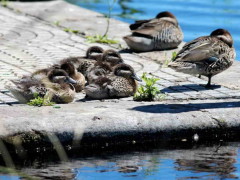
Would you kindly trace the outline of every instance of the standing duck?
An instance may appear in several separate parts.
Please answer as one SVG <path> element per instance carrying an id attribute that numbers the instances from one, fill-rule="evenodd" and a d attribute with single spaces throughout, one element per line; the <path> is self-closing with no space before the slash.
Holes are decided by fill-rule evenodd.
<path id="1" fill-rule="evenodd" d="M 104 51 L 101 47 L 97 46 L 93 46 L 87 49 L 86 56 L 82 57 L 71 57 L 64 59 L 60 61 L 60 64 L 62 64 L 66 62 L 70 62 L 74 65 L 77 70 L 77 71 L 81 72 L 86 78 L 86 72 L 88 68 L 89 67 L 102 58 L 102 55 Z"/>
<path id="2" fill-rule="evenodd" d="M 183 33 L 181 29 L 175 16 L 171 13 L 167 11 L 163 12 L 161 12 L 153 19 L 136 21 L 135 23 L 130 25 L 130 28 L 132 32 L 132 34 L 124 37 L 123 38 L 131 49 L 138 52 L 143 52 L 157 50 L 161 50 L 177 48 L 178 45 L 182 42 L 183 38 Z"/>
<path id="3" fill-rule="evenodd" d="M 233 46 L 233 40 L 231 34 L 227 30 L 223 29 L 217 29 L 212 32 L 209 36 L 203 36 L 196 39 L 185 44 L 184 46 L 178 53 L 174 60 L 169 65 L 169 67 L 174 69 L 177 71 L 189 74 L 198 75 L 196 74 L 202 75 L 208 77 L 208 82 L 206 87 L 211 87 L 211 77 L 225 70 L 230 67 L 233 63 L 235 59 L 236 55 L 235 50 Z"/>
<path id="4" fill-rule="evenodd" d="M 65 71 L 60 69 L 53 69 L 48 72 L 46 77 L 40 78 L 40 76 L 25 76 L 20 79 L 16 80 L 12 80 L 12 81 L 14 85 L 10 86 L 11 85 L 7 86 L 7 87 L 17 100 L 21 103 L 26 103 L 30 101 L 32 98 L 33 100 L 36 93 L 39 96 L 54 102 L 57 103 L 68 103 L 73 101 L 75 96 L 75 90 L 72 84 L 77 83 L 73 79 L 69 77 Z"/>
<path id="5" fill-rule="evenodd" d="M 141 79 L 137 77 L 132 67 L 126 64 L 119 64 L 115 66 L 113 70 L 113 74 L 108 75 L 105 77 L 101 77 L 94 82 L 93 84 L 89 84 L 89 85 L 85 87 L 85 91 L 88 96 L 95 99 L 114 98 L 118 98 L 131 96 L 135 93 L 137 88 L 137 84 L 136 80 L 141 82 Z M 102 93 L 98 92 L 101 91 Z"/>

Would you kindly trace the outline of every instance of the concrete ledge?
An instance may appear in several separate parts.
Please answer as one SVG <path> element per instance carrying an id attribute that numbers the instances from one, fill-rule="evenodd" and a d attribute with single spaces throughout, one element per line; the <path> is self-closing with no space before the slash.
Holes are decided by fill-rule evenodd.
<path id="1" fill-rule="evenodd" d="M 17 137 L 23 137 L 23 143 L 34 144 L 33 139 L 38 146 L 41 141 L 47 142 L 46 138 L 57 135 L 62 143 L 71 143 L 80 144 L 84 146 L 90 146 L 108 143 L 115 144 L 150 141 L 148 140 L 169 141 L 175 140 L 180 141 L 184 139 L 192 141 L 195 134 L 198 134 L 200 140 L 206 139 L 208 140 L 213 139 L 226 138 L 233 135 L 239 136 L 239 130 L 240 125 L 239 121 L 240 113 L 239 109 L 240 101 L 232 99 L 227 102 L 223 100 L 216 101 L 211 100 L 201 101 L 175 102 L 177 101 L 159 103 L 155 102 L 147 102 L 137 103 L 130 101 L 123 101 L 115 100 L 103 102 L 98 101 L 90 102 L 79 102 L 66 105 L 61 105 L 61 108 L 57 109 L 52 107 L 32 107 L 21 105 L 10 107 L 1 107 L 0 112 L 3 115 L 0 122 L 1 136 L 7 137 L 6 141 L 10 143 Z M 45 136 L 45 140 L 41 137 Z"/>

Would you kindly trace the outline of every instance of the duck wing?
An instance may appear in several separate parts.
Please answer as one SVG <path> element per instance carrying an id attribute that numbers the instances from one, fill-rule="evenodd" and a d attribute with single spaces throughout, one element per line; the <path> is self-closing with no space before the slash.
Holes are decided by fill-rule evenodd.
<path id="1" fill-rule="evenodd" d="M 185 44 L 183 48 L 179 51 L 176 57 L 173 61 L 195 62 L 201 62 L 205 61 L 205 62 L 209 61 L 209 63 L 216 61 L 220 54 L 218 53 L 221 52 L 222 42 L 216 38 L 214 37 L 207 36 L 203 36 L 203 37 L 198 38 Z"/>
<path id="2" fill-rule="evenodd" d="M 164 20 L 161 20 L 157 21 L 152 21 L 148 23 L 143 24 L 142 26 L 137 29 L 133 31 L 132 30 L 133 35 L 146 37 L 151 38 L 160 38 L 165 39 L 163 38 L 170 39 L 175 39 L 177 35 L 178 36 L 182 34 L 180 32 L 179 34 L 179 29 L 172 23 Z"/>
<path id="3" fill-rule="evenodd" d="M 145 23 L 147 23 L 151 21 L 152 20 L 136 20 L 138 21 L 134 21 L 136 22 L 134 23 L 129 26 L 130 30 L 136 30 L 137 29 Z"/>

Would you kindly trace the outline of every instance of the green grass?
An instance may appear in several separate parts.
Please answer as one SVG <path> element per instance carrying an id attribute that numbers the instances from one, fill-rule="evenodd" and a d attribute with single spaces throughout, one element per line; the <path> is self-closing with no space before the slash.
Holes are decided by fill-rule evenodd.
<path id="1" fill-rule="evenodd" d="M 56 21 L 53 23 L 57 26 L 60 26 L 60 21 Z"/>
<path id="2" fill-rule="evenodd" d="M 171 61 L 172 61 L 176 58 L 177 54 L 178 53 L 174 51 L 172 54 L 172 56 Z"/>
<path id="3" fill-rule="evenodd" d="M 111 44 L 118 44 L 119 42 L 119 41 L 108 38 L 108 37 L 106 34 L 105 36 L 99 35 L 96 35 L 92 36 L 86 36 L 87 42 L 92 43 L 96 43 Z"/>
<path id="4" fill-rule="evenodd" d="M 46 106 L 52 106 L 56 103 L 50 101 L 49 99 L 40 97 L 39 96 L 37 93 L 35 94 L 34 95 L 35 98 L 31 100 L 27 104 L 31 106 L 39 106 L 37 107 Z"/>
<path id="5" fill-rule="evenodd" d="M 168 67 L 168 64 L 176 58 L 177 54 L 178 53 L 174 51 L 173 53 L 172 51 L 172 55 L 171 60 L 167 59 L 164 61 L 163 66 L 164 67 Z M 166 58 L 166 55 L 165 56 Z"/>
<path id="6" fill-rule="evenodd" d="M 70 28 L 65 28 L 64 31 L 66 32 L 75 33 L 73 34 L 77 34 L 81 31 L 77 30 L 74 30 Z"/>
<path id="7" fill-rule="evenodd" d="M 140 86 L 135 94 L 133 99 L 136 101 L 152 101 L 157 100 L 155 99 L 162 100 L 165 96 L 165 95 L 161 93 L 161 92 L 156 86 L 156 82 L 160 80 L 160 79 L 152 77 L 147 77 L 147 73 L 143 73 L 142 77 L 141 77 L 142 79 L 145 83 L 145 85 L 140 85 Z"/>

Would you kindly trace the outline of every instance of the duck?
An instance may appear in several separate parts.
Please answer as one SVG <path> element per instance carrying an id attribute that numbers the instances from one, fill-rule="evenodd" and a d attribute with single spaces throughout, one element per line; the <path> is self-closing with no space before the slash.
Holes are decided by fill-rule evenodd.
<path id="1" fill-rule="evenodd" d="M 104 61 L 99 61 L 97 62 L 93 65 L 88 68 L 87 71 L 86 75 L 87 83 L 90 84 L 97 80 L 100 77 L 105 77 L 107 75 L 112 73 L 113 72 L 113 68 L 110 65 L 110 64 Z"/>
<path id="2" fill-rule="evenodd" d="M 89 67 L 86 74 L 86 78 L 88 82 L 88 84 L 92 83 L 93 81 L 97 79 L 101 76 L 102 77 L 112 73 L 113 71 L 113 67 L 124 62 L 120 54 L 116 51 L 112 49 L 108 49 L 103 53 L 102 58 L 93 65 Z"/>
<path id="3" fill-rule="evenodd" d="M 64 70 L 60 69 L 52 69 L 47 73 L 47 77 L 35 76 L 27 75 L 29 76 L 24 76 L 20 79 L 14 80 L 12 80 L 13 85 L 7 85 L 6 87 L 14 96 L 20 103 L 27 103 L 31 100 L 35 98 L 35 95 L 56 103 L 69 103 L 73 101 L 75 96 L 75 90 L 73 86 L 71 85 L 76 83 L 76 81 L 69 77 L 67 73 Z"/>
<path id="4" fill-rule="evenodd" d="M 116 51 L 112 49 L 110 49 L 106 50 L 103 54 L 102 57 L 99 61 L 105 62 L 109 64 L 112 67 L 118 64 L 124 63 L 124 62 L 120 54 Z"/>
<path id="5" fill-rule="evenodd" d="M 60 65 L 61 64 L 68 62 L 72 63 L 74 65 L 78 72 L 81 72 L 86 78 L 86 72 L 88 68 L 102 58 L 103 52 L 104 52 L 103 48 L 102 48 L 98 46 L 92 46 L 88 48 L 86 52 L 86 55 L 82 57 L 69 57 L 64 59 L 60 61 Z"/>
<path id="6" fill-rule="evenodd" d="M 85 83 L 85 78 L 82 73 L 78 72 L 72 63 L 68 62 L 66 62 L 61 64 L 60 69 L 62 69 L 66 71 L 69 77 L 70 77 L 76 81 L 77 82 L 73 84 L 74 88 L 77 93 L 82 91 L 84 89 Z"/>
<path id="7" fill-rule="evenodd" d="M 111 82 L 111 80 L 105 76 L 100 76 L 100 77 L 91 83 L 86 86 L 84 90 L 86 94 L 86 97 L 92 99 L 97 99 L 101 100 L 102 99 L 106 99 L 111 98 L 110 94 L 109 93 L 109 85 Z"/>
<path id="8" fill-rule="evenodd" d="M 147 20 L 141 20 L 137 21 L 129 26 L 132 33 L 131 35 L 128 35 L 122 38 L 133 51 L 140 52 L 144 52 L 158 50 L 164 50 L 177 48 L 180 43 L 182 42 L 183 38 L 183 33 L 178 23 L 177 19 L 171 12 L 165 11 L 164 12 L 160 12 L 155 18 Z"/>
<path id="9" fill-rule="evenodd" d="M 177 54 L 171 63 L 169 63 L 169 67 L 179 72 L 182 72 L 188 74 L 201 76 L 202 75 L 207 77 L 208 81 L 205 87 L 210 89 L 211 85 L 211 78 L 217 74 L 218 74 L 229 68 L 233 63 L 236 57 L 236 53 L 233 44 L 233 39 L 229 31 L 220 28 L 220 29 L 213 30 L 209 36 L 202 36 L 187 43 L 183 47 Z"/>
<path id="10" fill-rule="evenodd" d="M 113 73 L 103 77 L 99 77 L 95 82 L 85 87 L 85 91 L 87 96 L 94 99 L 98 99 L 117 98 L 128 97 L 134 95 L 137 89 L 137 82 L 135 81 L 141 81 L 141 80 L 136 74 L 131 66 L 127 64 L 123 63 L 115 66 L 113 70 Z"/>

